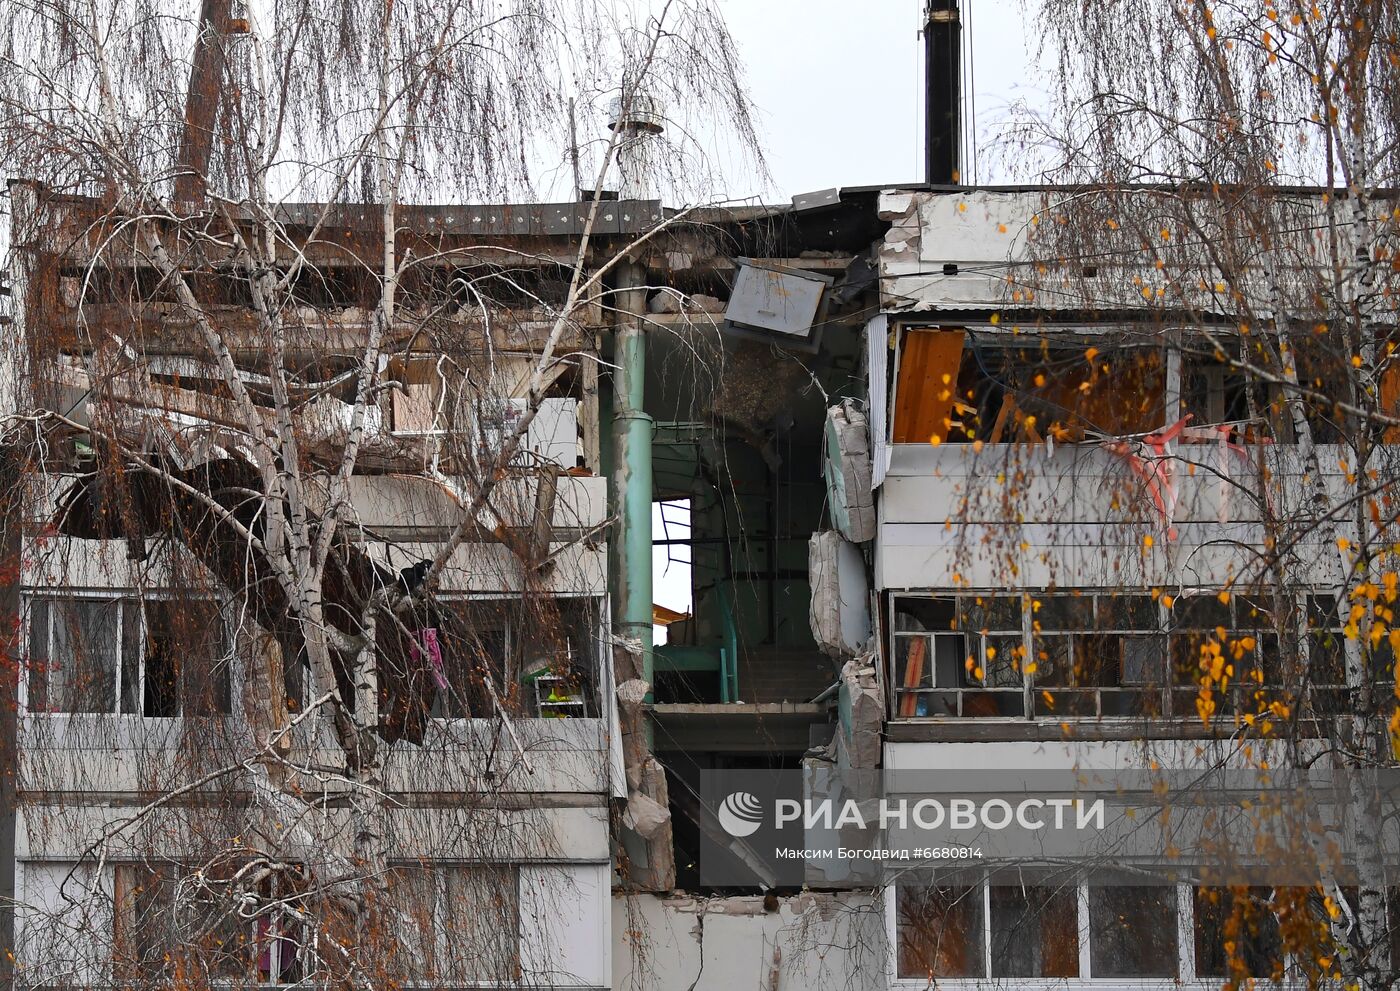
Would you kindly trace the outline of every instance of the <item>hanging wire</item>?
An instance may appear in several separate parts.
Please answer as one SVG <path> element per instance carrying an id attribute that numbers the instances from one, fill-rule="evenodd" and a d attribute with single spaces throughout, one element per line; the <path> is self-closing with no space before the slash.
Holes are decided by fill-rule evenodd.
<path id="1" fill-rule="evenodd" d="M 966 52 L 966 91 L 968 104 L 967 127 L 970 137 L 971 159 L 971 184 L 976 185 L 980 180 L 977 130 L 975 52 L 973 36 L 972 8 L 975 0 L 962 0 L 966 5 L 965 32 L 964 32 Z"/>

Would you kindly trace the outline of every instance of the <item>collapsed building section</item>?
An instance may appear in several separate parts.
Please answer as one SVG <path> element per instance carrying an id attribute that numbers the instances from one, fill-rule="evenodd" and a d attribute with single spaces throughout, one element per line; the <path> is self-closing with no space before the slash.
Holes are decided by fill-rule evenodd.
<path id="1" fill-rule="evenodd" d="M 1244 329 L 1156 308 L 1155 266 L 1127 264 L 1110 292 L 1088 261 L 1071 273 L 1033 260 L 1025 241 L 1055 191 L 849 190 L 800 198 L 791 206 L 673 214 L 652 201 L 405 210 L 401 237 L 422 257 L 388 321 L 356 273 L 381 234 L 357 212 L 292 206 L 278 222 L 316 248 L 271 336 L 257 301 L 197 254 L 164 271 L 137 242 L 95 258 L 93 241 L 129 236 L 101 204 L 20 186 L 19 341 L 4 387 L 35 411 L 14 453 L 24 468 L 19 621 L 17 879 L 22 903 L 63 920 L 74 877 L 103 908 L 105 946 L 43 944 L 21 918 L 20 950 L 94 976 L 180 959 L 151 892 L 176 894 L 193 862 L 213 863 L 200 897 L 238 890 L 274 904 L 331 904 L 355 926 L 356 901 L 340 892 L 375 841 L 358 798 L 368 781 L 387 798 L 386 893 L 445 926 L 455 899 L 497 908 L 505 943 L 453 962 L 444 936 L 415 950 L 444 974 L 576 988 L 748 980 L 760 954 L 762 979 L 922 985 L 932 978 L 1205 979 L 1221 974 L 1225 922 L 1198 884 L 1137 885 L 1092 874 L 1053 883 L 1036 867 L 879 887 L 814 872 L 786 886 L 703 793 L 708 771 L 921 772 L 948 769 L 1198 766 L 1287 705 L 1314 746 L 1362 692 L 1346 657 L 1339 558 L 1307 516 L 1318 498 L 1346 499 L 1341 407 L 1324 400 L 1335 353 L 1298 349 L 1309 400 L 1239 366 Z M 228 970 L 264 981 L 305 973 L 303 920 L 257 926 Z M 268 519 L 297 515 L 328 564 L 316 589 L 289 587 Z M 154 807 L 136 838 L 123 808 L 188 780 L 206 773 L 218 801 Z M 1081 921 L 1112 917 L 1178 937 L 1129 947 Z M 225 782 L 215 759 L 251 745 L 257 758 Z M 749 877 L 745 885 L 705 883 L 701 862 Z M 369 380 L 357 371 L 372 335 L 383 341 Z M 1376 383 L 1386 409 L 1398 393 L 1388 365 Z M 1279 624 L 1306 630 L 1304 666 Z M 832 957 L 803 951 L 823 940 L 843 947 Z M 291 436 L 297 458 L 264 456 Z M 1211 681 L 1210 646 L 1231 675 Z"/>
<path id="2" fill-rule="evenodd" d="M 512 942 L 468 965 L 433 945 L 440 973 L 605 988 L 623 964 L 612 952 L 639 897 L 666 927 L 732 913 L 764 940 L 768 910 L 660 899 L 678 887 L 710 897 L 694 871 L 702 838 L 744 857 L 697 791 L 700 769 L 878 764 L 881 712 L 866 576 L 874 519 L 861 388 L 864 319 L 875 296 L 869 250 L 882 231 L 872 192 L 818 195 L 784 207 L 700 212 L 677 222 L 655 201 L 400 209 L 396 242 L 409 258 L 386 311 L 382 280 L 366 277 L 385 232 L 357 206 L 283 205 L 276 215 L 152 221 L 154 234 L 102 203 L 16 183 L 17 341 L 4 386 L 33 424 L 12 450 L 24 468 L 18 710 L 17 880 L 21 903 L 39 907 L 18 925 L 26 979 L 47 981 L 63 967 L 95 980 L 151 966 L 180 969 L 177 935 L 136 892 L 185 891 L 193 864 L 217 862 L 204 895 L 234 894 L 255 866 L 271 904 L 333 905 L 375 842 L 355 787 L 382 792 L 392 840 L 378 844 L 391 900 L 441 915 L 461 885 L 503 910 Z M 304 953 L 305 922 L 260 921 L 227 964 L 228 976 L 287 981 L 329 965 Z M 286 303 L 272 307 L 230 246 L 270 222 L 284 239 L 272 273 Z M 190 768 L 207 770 L 219 798 L 210 805 L 157 802 L 139 824 L 121 812 L 136 795 L 162 794 Z M 868 924 L 869 891 L 782 909 L 816 928 Z M 52 944 L 78 876 L 109 921 L 81 939 Z M 689 564 L 678 610 L 653 601 L 653 556 L 660 550 Z M 651 525 L 654 506 L 684 506 L 685 529 Z M 314 587 L 298 584 L 286 561 L 324 561 Z M 212 766 L 252 743 L 252 762 L 231 775 Z M 255 839 L 216 850 L 222 831 Z M 652 644 L 656 617 L 667 620 L 665 644 Z M 347 895 L 348 920 L 366 910 Z"/>

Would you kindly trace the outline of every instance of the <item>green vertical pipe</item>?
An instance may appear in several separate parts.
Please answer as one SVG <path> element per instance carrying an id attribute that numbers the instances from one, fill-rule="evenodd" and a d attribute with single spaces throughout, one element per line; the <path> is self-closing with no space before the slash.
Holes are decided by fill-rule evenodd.
<path id="1" fill-rule="evenodd" d="M 724 641 L 722 649 L 721 680 L 721 703 L 731 703 L 739 701 L 738 672 L 738 636 L 733 607 L 734 586 L 733 579 L 717 583 L 715 587 L 720 596 L 721 613 Z"/>
<path id="2" fill-rule="evenodd" d="M 612 543 L 615 553 L 615 629 L 621 635 L 641 642 L 641 676 L 650 684 L 654 677 L 653 637 L 652 514 L 653 476 L 652 459 L 653 419 L 644 412 L 645 342 L 643 323 L 646 310 L 645 269 L 628 263 L 620 267 L 618 277 L 618 319 L 614 342 L 613 435 L 614 439 L 613 494 L 618 521 L 616 539 Z"/>

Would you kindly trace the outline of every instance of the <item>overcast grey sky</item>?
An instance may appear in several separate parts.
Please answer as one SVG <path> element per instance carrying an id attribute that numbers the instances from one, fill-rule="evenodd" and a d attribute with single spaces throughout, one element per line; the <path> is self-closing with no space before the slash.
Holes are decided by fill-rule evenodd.
<path id="1" fill-rule="evenodd" d="M 776 187 L 769 199 L 826 188 L 922 180 L 921 42 L 918 36 L 924 0 L 719 0 L 746 64 L 752 99 L 761 109 L 766 151 Z M 985 183 L 1007 178 L 985 151 L 986 141 L 1015 99 L 1043 107 L 1045 87 L 1032 66 L 1034 29 L 1026 0 L 962 0 L 964 30 L 972 36 L 970 67 L 975 73 L 974 99 L 979 123 L 979 173 L 969 176 Z"/>
<path id="2" fill-rule="evenodd" d="M 922 45 L 919 33 L 923 0 L 719 0 L 746 66 L 751 98 L 759 108 L 764 148 L 775 188 L 761 191 L 735 184 L 728 192 L 735 198 L 760 191 L 770 203 L 820 189 L 922 180 Z M 970 34 L 972 95 L 978 121 L 978 163 L 968 181 L 995 182 L 1011 178 L 986 148 L 1014 101 L 1044 109 L 1048 102 L 1045 85 L 1034 64 L 1033 0 L 962 0 L 964 30 Z M 669 560 L 665 547 L 654 553 L 654 601 L 684 612 L 692 606 L 689 567 Z M 674 539 L 688 535 L 673 523 L 689 519 L 686 511 L 674 506 L 667 511 Z M 663 527 L 659 513 L 654 513 L 654 537 L 661 540 Z M 664 641 L 664 631 L 656 628 L 658 642 Z"/>

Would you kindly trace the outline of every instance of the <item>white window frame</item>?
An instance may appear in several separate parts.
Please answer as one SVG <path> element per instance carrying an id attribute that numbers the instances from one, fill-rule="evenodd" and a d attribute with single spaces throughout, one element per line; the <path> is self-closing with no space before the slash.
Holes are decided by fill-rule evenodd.
<path id="1" fill-rule="evenodd" d="M 1141 721 L 1141 715 L 1079 715 L 1066 713 L 1037 715 L 1035 709 L 1040 689 L 1055 691 L 1054 686 L 1038 686 L 1033 675 L 1026 674 L 1024 659 L 1034 657 L 1033 612 L 1026 599 L 1066 596 L 1078 591 L 1083 598 L 1099 600 L 1127 594 L 1149 597 L 1150 589 L 1063 588 L 1054 590 L 1030 588 L 1017 590 L 1005 589 L 912 590 L 891 590 L 886 601 L 887 633 L 884 646 L 888 662 L 882 667 L 888 680 L 888 719 L 893 720 L 935 719 L 945 721 L 960 721 L 972 718 L 963 715 L 963 693 L 986 691 L 981 688 L 937 685 L 936 674 L 931 671 L 931 688 L 916 690 L 923 693 L 957 692 L 958 713 L 908 717 L 899 715 L 899 704 L 905 693 L 898 668 L 900 640 L 920 636 L 930 638 L 954 636 L 963 638 L 968 650 L 975 650 L 985 673 L 987 669 L 985 653 L 987 637 L 977 630 L 896 631 L 896 600 L 950 600 L 958 610 L 965 599 L 1023 597 L 1022 615 L 1024 708 L 1022 716 L 974 717 L 976 722 L 1031 722 L 1042 721 L 1111 722 L 1117 720 Z M 1163 684 L 1149 690 L 1162 694 L 1163 711 L 1153 721 L 1163 722 L 1199 719 L 1195 711 L 1175 712 L 1177 695 L 1190 686 L 1176 685 L 1172 679 L 1171 637 L 1180 634 L 1171 626 L 1172 609 L 1166 605 L 1167 595 L 1154 601 L 1158 619 L 1157 631 L 1131 630 L 1121 627 L 1099 627 L 1096 621 L 1089 633 L 1104 633 L 1123 637 L 1160 636 L 1165 654 Z M 1294 593 L 1297 608 L 1306 611 L 1312 598 L 1333 593 L 1328 588 L 1297 588 Z M 1173 599 L 1217 596 L 1218 589 L 1185 587 L 1172 594 Z M 1127 686 L 1096 689 L 1096 712 L 1101 712 L 1104 701 L 1100 691 L 1116 692 L 1130 690 Z M 1254 649 L 1257 662 L 1263 664 L 1264 637 L 1259 637 Z M 1320 685 L 1311 687 L 1337 690 L 1346 686 Z M 1050 631 L 1047 636 L 1058 636 L 1060 631 Z M 1065 637 L 1075 636 L 1075 632 L 1064 632 Z M 1007 635 L 993 631 L 990 636 Z"/>
<path id="2" fill-rule="evenodd" d="M 48 601 L 113 602 L 118 604 L 115 638 L 117 649 L 117 661 L 113 687 L 113 709 L 101 712 L 32 709 L 30 705 L 31 664 L 23 663 L 20 690 L 21 711 L 27 716 L 60 717 L 118 717 L 151 720 L 184 719 L 184 711 L 175 716 L 144 716 L 146 666 L 146 601 L 171 601 L 174 596 L 142 593 L 132 589 L 29 589 L 22 592 L 22 644 L 27 657 L 32 635 L 33 604 L 36 599 Z M 136 694 L 137 712 L 122 712 L 122 704 L 124 667 L 122 653 L 125 637 L 125 603 L 135 604 L 143 635 L 136 637 L 137 651 L 136 668 L 138 680 Z M 230 717 L 239 707 L 242 677 L 236 652 L 231 659 L 228 712 L 202 714 L 210 718 Z M 207 600 L 214 605 L 227 640 L 229 632 L 221 598 L 211 597 Z M 47 655 L 52 663 L 54 609 L 48 609 Z"/>
<path id="3" fill-rule="evenodd" d="M 1082 985 L 1100 990 L 1119 987 L 1141 991 L 1146 988 L 1162 989 L 1188 987 L 1218 991 L 1222 980 L 1219 976 L 1197 975 L 1195 953 L 1194 886 L 1189 884 L 1170 885 L 1176 890 L 1177 977 L 1096 977 L 1092 976 L 1089 892 L 1093 878 L 1082 878 L 1075 882 L 1078 936 L 1079 976 L 1075 978 L 1043 977 L 994 977 L 991 956 L 991 922 L 990 883 L 984 871 L 975 883 L 980 893 L 984 978 L 934 978 L 936 987 L 965 991 L 1010 987 L 1048 989 Z M 899 977 L 899 934 L 896 884 L 889 884 L 884 891 L 885 922 L 889 948 L 886 972 L 888 987 L 927 990 L 928 980 L 922 977 Z M 1303 985 L 1296 955 L 1284 948 L 1284 988 Z M 1256 984 L 1274 986 L 1265 978 L 1257 978 Z"/>
<path id="4" fill-rule="evenodd" d="M 463 868 L 505 869 L 510 871 L 515 893 L 515 952 L 517 964 L 523 972 L 525 962 L 523 903 L 525 896 L 521 886 L 522 864 L 514 861 L 479 861 L 435 859 L 427 862 L 407 860 L 391 862 L 390 869 L 424 871 L 431 875 L 433 886 L 432 924 L 434 937 L 434 954 L 442 954 L 451 948 L 445 942 L 451 935 L 445 905 L 448 899 L 448 871 Z M 517 987 L 519 981 L 490 981 L 478 980 L 471 982 L 471 987 Z M 442 986 L 444 979 L 440 976 L 431 980 L 411 982 L 405 986 L 414 987 Z"/>

